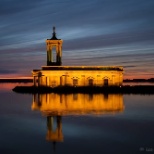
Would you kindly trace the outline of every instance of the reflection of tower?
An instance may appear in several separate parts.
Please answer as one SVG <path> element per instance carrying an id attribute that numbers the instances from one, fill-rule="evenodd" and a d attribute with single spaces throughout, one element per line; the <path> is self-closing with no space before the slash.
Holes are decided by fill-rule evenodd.
<path id="1" fill-rule="evenodd" d="M 54 129 L 53 123 L 54 125 L 53 121 L 54 117 L 50 116 L 47 116 L 47 128 L 48 130 L 47 131 L 46 140 L 51 141 L 54 143 L 55 142 L 62 142 L 63 140 L 62 125 L 62 117 L 60 116 L 56 116 L 57 122 L 57 126 L 55 130 Z"/>

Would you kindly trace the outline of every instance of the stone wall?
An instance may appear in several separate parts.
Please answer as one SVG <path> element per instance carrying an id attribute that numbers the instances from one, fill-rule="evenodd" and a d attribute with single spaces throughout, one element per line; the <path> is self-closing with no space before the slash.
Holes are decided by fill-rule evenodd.
<path id="1" fill-rule="evenodd" d="M 33 76 L 35 79 L 35 84 L 33 85 L 44 86 L 48 86 L 52 87 L 61 86 L 121 86 L 123 81 L 123 73 L 124 72 L 115 70 L 113 71 L 109 70 L 111 71 L 91 70 L 93 71 L 87 70 L 69 70 L 71 71 L 65 70 L 38 70 L 37 72 L 33 72 Z M 36 83 L 37 79 L 38 77 L 38 83 Z"/>

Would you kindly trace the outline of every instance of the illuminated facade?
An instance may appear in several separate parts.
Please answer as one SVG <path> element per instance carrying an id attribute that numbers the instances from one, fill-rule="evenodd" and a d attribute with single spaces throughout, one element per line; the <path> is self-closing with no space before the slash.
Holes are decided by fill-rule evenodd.
<path id="1" fill-rule="evenodd" d="M 47 39 L 46 41 L 47 49 L 47 66 L 42 66 L 42 69 L 38 70 L 33 70 L 32 72 L 34 84 L 34 86 L 47 86 L 51 87 L 64 86 L 121 86 L 123 82 L 123 67 L 113 66 L 61 66 L 62 64 L 62 46 L 63 40 L 59 39 L 57 39 L 55 31 L 55 26 L 53 29 L 53 35 L 51 39 Z M 54 61 L 53 56 L 53 52 L 54 48 L 56 51 L 56 61 Z"/>

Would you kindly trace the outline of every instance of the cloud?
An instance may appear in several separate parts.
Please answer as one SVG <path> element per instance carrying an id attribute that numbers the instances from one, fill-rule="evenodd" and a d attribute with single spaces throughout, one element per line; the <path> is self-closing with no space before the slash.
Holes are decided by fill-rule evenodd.
<path id="1" fill-rule="evenodd" d="M 147 32 L 143 33 L 137 33 L 133 32 L 135 33 L 122 33 L 106 35 L 101 35 L 97 36 L 87 37 L 76 39 L 71 40 L 71 37 L 70 40 L 65 41 L 65 45 L 64 43 L 65 49 L 67 49 L 68 50 L 84 48 L 85 49 L 99 47 L 103 47 L 119 45 L 134 43 L 142 42 L 147 41 L 154 41 L 154 33 Z"/>
<path id="2" fill-rule="evenodd" d="M 27 11 L 33 9 L 38 6 L 40 5 L 38 4 L 42 1 L 36 0 L 32 0 L 34 1 L 28 0 L 24 1 L 18 0 L 7 0 L 5 1 L 1 1 L 0 4 L 0 14 L 4 16 L 13 15 L 11 14 L 21 13 L 25 11 Z"/>
<path id="3" fill-rule="evenodd" d="M 5 70 L 0 69 L 0 74 L 11 74 L 18 73 L 18 71 L 16 70 L 7 70 L 9 69 Z"/>
<path id="4" fill-rule="evenodd" d="M 129 65 L 124 67 L 125 68 L 133 68 L 137 66 Z"/>
<path id="5" fill-rule="evenodd" d="M 17 0 L 8 0 L 4 1 L 0 1 L 0 59 L 1 67 L 10 70 L 17 69 L 17 72 L 22 72 L 31 71 L 33 67 L 37 67 L 46 61 L 46 46 L 45 41 L 47 38 L 51 38 L 52 32 L 52 26 L 56 26 L 57 37 L 64 40 L 63 47 L 63 64 L 91 64 L 95 65 L 104 64 L 117 64 L 123 65 L 128 70 L 134 69 L 136 72 L 139 65 L 144 66 L 151 71 L 150 65 L 153 66 L 154 48 L 154 20 L 153 16 L 154 12 L 154 1 L 152 0 L 144 1 L 146 0 L 131 0 L 127 1 L 121 0 L 74 0 L 76 1 L 68 0 L 29 0 L 25 1 Z M 23 70 L 22 68 L 27 68 Z"/>

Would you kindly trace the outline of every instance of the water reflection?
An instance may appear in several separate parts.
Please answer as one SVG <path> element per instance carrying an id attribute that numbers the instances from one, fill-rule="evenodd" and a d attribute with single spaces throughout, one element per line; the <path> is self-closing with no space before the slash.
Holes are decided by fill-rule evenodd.
<path id="1" fill-rule="evenodd" d="M 56 129 L 54 129 L 54 124 L 53 126 L 54 122 L 53 124 L 54 117 L 50 116 L 47 116 L 47 131 L 46 140 L 48 141 L 52 141 L 54 150 L 55 151 L 56 142 L 63 142 L 63 138 L 62 127 L 62 116 L 56 116 L 56 121 L 57 121 L 56 125 Z"/>
<path id="2" fill-rule="evenodd" d="M 46 140 L 48 141 L 52 141 L 55 147 L 56 142 L 63 142 L 64 139 L 62 131 L 62 116 L 73 115 L 91 115 L 95 116 L 98 115 L 111 114 L 115 114 L 123 111 L 124 109 L 123 99 L 123 95 L 119 94 L 105 94 L 107 95 L 101 94 L 66 94 L 68 95 L 51 93 L 49 94 L 33 94 L 32 110 L 37 110 L 41 111 L 41 113 L 47 117 L 47 131 Z M 56 120 L 56 123 L 54 123 L 54 120 Z"/>
<path id="3" fill-rule="evenodd" d="M 44 115 L 49 116 L 55 116 L 74 115 L 88 115 L 86 114 L 98 115 L 110 113 L 115 113 L 123 111 L 124 107 L 123 102 L 123 96 L 120 94 L 73 94 L 67 94 L 69 95 L 63 94 L 59 94 L 52 93 L 48 94 L 34 94 L 33 97 L 32 110 L 40 110 Z"/>

